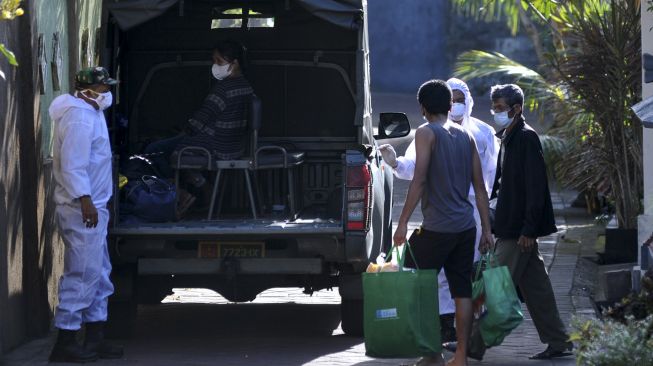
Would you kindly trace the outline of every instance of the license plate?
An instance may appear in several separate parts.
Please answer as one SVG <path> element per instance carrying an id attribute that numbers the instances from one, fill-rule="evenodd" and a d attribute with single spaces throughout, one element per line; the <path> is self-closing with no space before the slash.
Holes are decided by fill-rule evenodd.
<path id="1" fill-rule="evenodd" d="M 263 242 L 212 242 L 204 241 L 198 243 L 198 258 L 223 258 L 227 257 L 246 258 L 261 258 L 265 256 L 265 248 Z"/>

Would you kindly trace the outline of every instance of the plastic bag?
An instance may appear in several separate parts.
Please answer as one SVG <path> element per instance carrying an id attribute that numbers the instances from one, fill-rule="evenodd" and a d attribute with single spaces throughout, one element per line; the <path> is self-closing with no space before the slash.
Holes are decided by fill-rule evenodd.
<path id="1" fill-rule="evenodd" d="M 497 266 L 495 254 L 487 254 L 483 257 L 488 266 L 482 273 L 482 279 L 478 279 L 478 269 L 477 272 L 477 279 L 473 285 L 473 298 L 478 299 L 484 296 L 483 306 L 486 308 L 485 312 L 481 315 L 479 323 L 479 330 L 484 342 L 487 347 L 496 346 L 502 343 L 505 337 L 523 321 L 523 314 L 520 301 L 517 295 L 514 284 L 507 266 Z"/>
<path id="2" fill-rule="evenodd" d="M 433 270 L 403 269 L 403 257 L 398 259 L 397 272 L 363 273 L 364 313 L 364 327 L 366 354 L 375 357 L 413 357 L 441 353 L 440 327 L 438 313 L 438 302 L 437 271 Z M 409 248 L 408 244 L 403 246 Z"/>

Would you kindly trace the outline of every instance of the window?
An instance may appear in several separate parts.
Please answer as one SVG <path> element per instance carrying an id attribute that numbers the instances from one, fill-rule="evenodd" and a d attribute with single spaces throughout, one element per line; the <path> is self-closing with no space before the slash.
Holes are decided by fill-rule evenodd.
<path id="1" fill-rule="evenodd" d="M 275 18 L 268 11 L 259 11 L 248 8 L 232 8 L 218 7 L 213 9 L 213 18 L 211 22 L 211 29 L 238 28 L 273 28 L 275 25 Z"/>

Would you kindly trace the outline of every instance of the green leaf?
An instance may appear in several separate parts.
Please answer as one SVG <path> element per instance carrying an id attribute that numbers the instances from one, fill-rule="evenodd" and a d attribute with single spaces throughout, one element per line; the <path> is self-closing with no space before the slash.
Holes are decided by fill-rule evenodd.
<path id="1" fill-rule="evenodd" d="M 18 66 L 17 60 L 16 59 L 14 53 L 7 49 L 4 44 L 0 43 L 0 53 L 2 53 L 8 60 L 10 64 L 14 66 Z"/>
<path id="2" fill-rule="evenodd" d="M 511 27 L 511 31 L 512 35 L 516 35 L 518 31 L 519 23 L 519 11 L 517 10 L 512 12 L 511 13 L 511 21 L 510 19 Z"/>
<path id="3" fill-rule="evenodd" d="M 477 78 L 491 77 L 493 78 L 505 76 L 509 77 L 524 90 L 525 96 L 525 100 L 524 105 L 528 107 L 531 111 L 537 109 L 541 103 L 552 103 L 556 101 L 564 100 L 564 91 L 560 86 L 548 82 L 537 72 L 499 53 L 493 53 L 475 50 L 462 53 L 458 58 L 454 68 L 454 76 L 455 76 L 467 81 Z"/>

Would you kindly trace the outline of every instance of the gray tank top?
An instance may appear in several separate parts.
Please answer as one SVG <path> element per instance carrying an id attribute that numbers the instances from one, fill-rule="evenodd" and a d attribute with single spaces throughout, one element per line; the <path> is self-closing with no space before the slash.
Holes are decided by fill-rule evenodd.
<path id="1" fill-rule="evenodd" d="M 455 233 L 462 232 L 475 227 L 475 221 L 473 215 L 473 207 L 468 198 L 472 177 L 472 144 L 473 137 L 462 127 L 449 121 L 445 126 L 432 123 L 427 125 L 435 135 L 435 140 L 432 152 L 427 175 L 427 186 L 422 198 L 423 226 L 426 230 L 445 233 Z"/>

